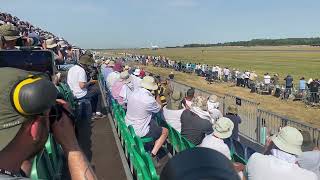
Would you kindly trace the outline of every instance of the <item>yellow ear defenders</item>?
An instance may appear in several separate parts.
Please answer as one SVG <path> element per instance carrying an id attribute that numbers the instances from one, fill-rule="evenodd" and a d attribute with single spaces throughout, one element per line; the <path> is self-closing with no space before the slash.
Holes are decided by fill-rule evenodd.
<path id="1" fill-rule="evenodd" d="M 13 87 L 11 91 L 11 103 L 12 105 L 18 113 L 24 116 L 29 116 L 41 114 L 47 110 L 48 110 L 55 104 L 57 96 L 57 90 L 52 82 L 40 76 L 31 75 L 27 77 L 27 78 L 17 82 Z"/>

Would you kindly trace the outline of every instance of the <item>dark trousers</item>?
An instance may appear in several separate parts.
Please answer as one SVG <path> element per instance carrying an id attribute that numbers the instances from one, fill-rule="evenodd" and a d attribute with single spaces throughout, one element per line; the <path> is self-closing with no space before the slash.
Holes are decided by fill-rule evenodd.
<path id="1" fill-rule="evenodd" d="M 98 102 L 100 98 L 101 100 L 101 95 L 99 85 L 97 84 L 93 84 L 95 85 L 92 85 L 88 87 L 86 96 L 85 96 L 82 98 L 79 99 L 89 99 L 91 104 L 92 109 L 92 113 L 93 113 L 97 112 Z"/>
<path id="2" fill-rule="evenodd" d="M 311 92 L 311 102 L 318 103 L 319 101 L 319 96 L 317 92 Z"/>

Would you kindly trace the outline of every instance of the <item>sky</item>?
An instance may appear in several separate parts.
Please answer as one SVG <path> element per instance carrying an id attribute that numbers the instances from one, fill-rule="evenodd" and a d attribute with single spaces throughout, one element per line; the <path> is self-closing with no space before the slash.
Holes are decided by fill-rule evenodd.
<path id="1" fill-rule="evenodd" d="M 254 39 L 255 38 L 276 38 L 299 37 L 319 37 L 320 27 L 319 19 L 320 15 L 320 0 L 76 0 L 32 0 L 28 1 L 14 0 L 1 0 L 0 11 L 7 12 L 55 34 L 64 38 L 70 42 L 83 48 L 134 48 L 149 47 L 154 44 L 161 47 L 182 45 L 190 43 L 213 43 Z"/>

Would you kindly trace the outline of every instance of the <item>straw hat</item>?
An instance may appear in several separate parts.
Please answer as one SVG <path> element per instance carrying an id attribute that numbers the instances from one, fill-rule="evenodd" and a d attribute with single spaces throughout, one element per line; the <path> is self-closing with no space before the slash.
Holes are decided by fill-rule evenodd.
<path id="1" fill-rule="evenodd" d="M 141 83 L 141 87 L 142 87 L 149 90 L 157 90 L 158 88 L 157 84 L 155 83 L 155 79 L 153 77 L 149 76 L 145 76 L 142 80 Z"/>
<path id="2" fill-rule="evenodd" d="M 213 134 L 215 136 L 219 138 L 224 139 L 228 138 L 232 135 L 233 127 L 234 129 L 234 124 L 229 118 L 223 117 L 221 118 L 219 118 L 213 126 L 214 131 Z"/>
<path id="3" fill-rule="evenodd" d="M 233 114 L 238 114 L 238 109 L 236 105 L 230 105 L 229 107 L 228 105 L 227 112 Z"/>
<path id="4" fill-rule="evenodd" d="M 107 60 L 106 61 L 105 59 L 104 64 L 109 65 L 110 61 L 109 59 Z"/>
<path id="5" fill-rule="evenodd" d="M 201 96 L 197 96 L 197 97 L 193 99 L 193 101 L 192 106 L 194 107 L 198 107 L 204 111 L 207 111 L 207 102 L 205 98 Z"/>
<path id="6" fill-rule="evenodd" d="M 281 150 L 291 154 L 300 155 L 302 152 L 301 148 L 303 141 L 303 137 L 301 133 L 295 128 L 289 126 L 285 126 L 287 127 L 282 128 L 278 134 L 276 134 L 273 136 L 271 138 L 274 144 Z"/>
<path id="7" fill-rule="evenodd" d="M 182 101 L 183 97 L 183 93 L 180 91 L 174 91 L 172 95 L 170 97 L 170 101 L 168 101 L 167 108 L 167 109 L 172 110 L 179 110 L 183 109 L 181 101 Z"/>
<path id="8" fill-rule="evenodd" d="M 135 69 L 135 70 L 133 74 L 137 76 L 139 76 L 141 71 L 140 69 Z"/>
<path id="9" fill-rule="evenodd" d="M 129 71 L 124 71 L 120 73 L 120 78 L 122 82 L 126 84 L 130 82 L 131 80 L 130 76 L 128 72 Z"/>
<path id="10" fill-rule="evenodd" d="M 46 47 L 50 49 L 57 47 L 57 45 L 55 39 L 51 38 L 52 39 L 48 39 L 44 42 L 46 42 Z"/>

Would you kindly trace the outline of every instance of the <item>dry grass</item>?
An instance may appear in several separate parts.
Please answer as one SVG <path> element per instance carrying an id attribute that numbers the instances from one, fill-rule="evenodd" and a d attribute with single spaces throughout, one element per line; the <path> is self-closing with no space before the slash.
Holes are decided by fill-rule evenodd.
<path id="1" fill-rule="evenodd" d="M 312 124 L 320 128 L 320 115 L 319 117 L 320 109 L 316 109 L 308 107 L 306 107 L 304 103 L 300 102 L 287 101 L 283 101 L 277 98 L 271 96 L 265 95 L 261 95 L 254 93 L 250 93 L 251 90 L 240 87 L 236 87 L 228 83 L 224 83 L 214 84 L 209 85 L 204 79 L 195 75 L 185 74 L 186 73 L 175 72 L 175 78 L 177 81 L 197 88 L 206 90 L 213 93 L 224 94 L 229 94 L 237 96 L 260 103 L 259 107 L 266 110 L 269 110 L 280 115 L 283 115 L 295 120 Z M 167 76 L 172 70 L 161 68 L 157 68 L 149 66 L 144 68 L 148 69 L 147 70 L 156 74 L 159 74 L 163 76 Z"/>
<path id="2" fill-rule="evenodd" d="M 320 47 L 297 46 L 295 47 L 225 47 L 201 48 L 188 48 L 160 49 L 155 51 L 147 49 L 141 50 L 102 50 L 107 53 L 116 54 L 121 52 L 134 53 L 145 55 L 165 56 L 175 60 L 182 60 L 184 61 L 211 64 L 220 64 L 220 66 L 227 66 L 241 69 L 242 70 L 255 70 L 260 77 L 266 72 L 273 74 L 278 73 L 282 79 L 288 74 L 293 75 L 296 84 L 298 83 L 298 79 L 303 76 L 308 79 L 309 77 L 315 78 L 319 76 L 320 62 Z M 177 81 L 202 89 L 213 92 L 223 94 L 227 93 L 251 100 L 258 102 L 261 108 L 298 120 L 310 123 L 320 127 L 320 110 L 307 107 L 302 102 L 282 101 L 274 97 L 255 94 L 251 94 L 248 89 L 233 86 L 229 84 L 225 83 L 209 85 L 201 78 L 197 76 L 177 72 L 176 77 Z M 167 76 L 171 70 L 151 67 L 147 67 L 148 70 L 162 75 Z"/>

